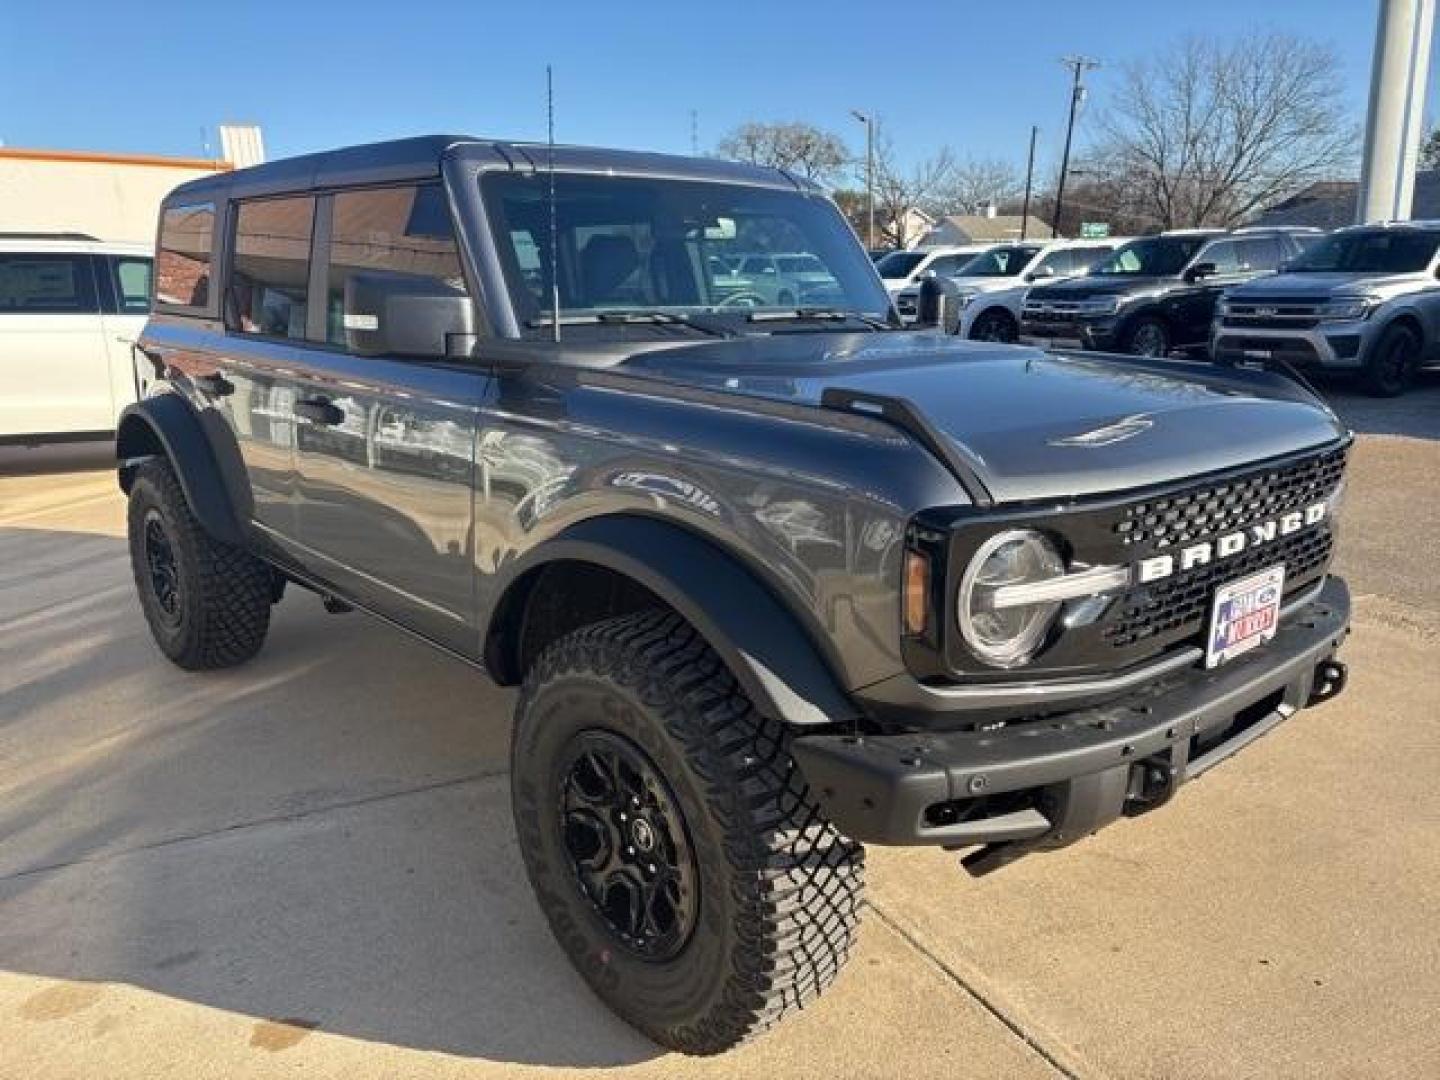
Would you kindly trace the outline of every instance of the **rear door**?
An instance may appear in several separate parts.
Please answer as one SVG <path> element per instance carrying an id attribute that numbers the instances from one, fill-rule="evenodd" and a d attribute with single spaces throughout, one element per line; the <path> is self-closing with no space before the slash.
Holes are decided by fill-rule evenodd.
<path id="1" fill-rule="evenodd" d="M 491 384 L 487 372 L 471 363 L 393 356 L 359 356 L 346 351 L 345 281 L 353 272 L 378 271 L 434 278 L 464 289 L 453 227 L 442 189 L 436 184 L 409 184 L 338 192 L 321 198 L 307 305 L 309 333 L 316 345 L 297 369 L 296 430 L 300 543 L 307 570 L 354 600 L 468 656 L 479 651 L 474 610 L 473 484 L 479 408 Z"/>
<path id="2" fill-rule="evenodd" d="M 91 254 L 72 252 L 0 252 L 0 437 L 113 432 L 117 411 L 111 387 Z"/>
<path id="3" fill-rule="evenodd" d="M 220 261 L 232 247 L 233 208 L 205 201 L 164 206 L 154 275 L 154 312 L 142 336 L 143 363 L 189 400 L 207 436 L 238 513 L 272 541 L 292 540 L 295 535 L 292 356 L 286 341 L 231 329 L 222 317 Z M 297 254 L 301 264 L 307 261 L 311 224 L 304 216 L 306 205 L 313 215 L 314 199 L 306 199 L 283 218 L 272 214 L 274 231 L 266 236 L 258 258 L 282 261 Z M 232 289 L 223 308 L 234 313 Z"/>
<path id="4" fill-rule="evenodd" d="M 112 396 L 116 413 L 135 400 L 138 390 L 133 352 L 148 315 L 153 261 L 149 256 L 105 253 L 93 256 L 99 290 L 102 336 L 108 363 Z"/>

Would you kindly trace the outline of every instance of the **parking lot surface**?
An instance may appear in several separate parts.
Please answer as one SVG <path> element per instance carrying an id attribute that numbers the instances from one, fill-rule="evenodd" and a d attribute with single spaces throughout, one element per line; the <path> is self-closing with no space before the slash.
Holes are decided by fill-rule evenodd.
<path id="1" fill-rule="evenodd" d="M 871 851 L 872 906 L 855 961 L 830 995 L 774 1035 L 715 1062 L 669 1056 L 611 1017 L 571 971 L 532 903 L 511 829 L 506 773 L 511 696 L 445 658 L 357 615 L 327 616 L 314 596 L 294 590 L 278 608 L 268 644 L 256 662 L 225 674 L 189 675 L 164 662 L 149 640 L 133 596 L 123 538 L 123 504 L 102 454 L 9 452 L 0 467 L 0 577 L 0 1077 L 476 1076 L 555 1073 L 651 1076 L 1221 1077 L 1440 1076 L 1440 852 L 1434 764 L 1440 745 L 1440 381 L 1397 403 L 1336 394 L 1339 410 L 1360 434 L 1344 514 L 1342 567 L 1358 597 L 1350 689 L 1337 701 L 1302 715 L 1187 789 L 1163 812 L 1120 824 L 1085 842 L 974 882 L 944 852 Z"/>

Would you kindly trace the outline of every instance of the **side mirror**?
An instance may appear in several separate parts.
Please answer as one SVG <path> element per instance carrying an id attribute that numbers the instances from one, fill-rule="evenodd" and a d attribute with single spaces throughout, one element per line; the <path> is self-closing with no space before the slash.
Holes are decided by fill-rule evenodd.
<path id="1" fill-rule="evenodd" d="M 1217 274 L 1217 265 L 1212 262 L 1203 262 L 1192 265 L 1185 273 L 1185 281 L 1194 282 Z"/>
<path id="2" fill-rule="evenodd" d="M 952 332 L 960 311 L 959 288 L 950 278 L 931 275 L 921 283 L 917 306 L 916 329 L 938 329 L 944 332 Z"/>
<path id="3" fill-rule="evenodd" d="M 363 356 L 392 355 L 439 358 L 467 356 L 475 334 L 473 306 L 465 292 L 433 277 L 392 272 L 368 271 L 351 274 L 345 283 L 343 321 L 347 350 Z"/>
<path id="4" fill-rule="evenodd" d="M 1025 280 L 1031 282 L 1041 279 L 1050 278 L 1055 276 L 1056 272 L 1053 266 L 1049 265 L 1042 265 L 1031 271 L 1025 275 Z"/>

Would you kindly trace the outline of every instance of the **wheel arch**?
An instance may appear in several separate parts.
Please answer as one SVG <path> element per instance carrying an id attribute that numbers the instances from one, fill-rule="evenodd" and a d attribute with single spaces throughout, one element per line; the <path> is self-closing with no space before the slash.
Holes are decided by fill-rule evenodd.
<path id="1" fill-rule="evenodd" d="M 237 513 L 231 485 L 227 484 L 204 427 L 191 406 L 176 394 L 166 392 L 133 404 L 124 409 L 117 424 L 116 441 L 117 475 L 121 490 L 128 492 L 138 463 L 152 457 L 165 457 L 174 470 L 190 508 L 206 532 L 223 542 L 242 546 L 245 542 L 242 514 Z"/>
<path id="2" fill-rule="evenodd" d="M 659 604 L 676 612 L 698 631 L 735 676 L 758 711 L 790 724 L 807 727 L 857 719 L 857 710 L 818 643 L 780 599 L 733 555 L 684 528 L 643 515 L 606 515 L 575 524 L 510 567 L 485 622 L 484 655 L 487 668 L 501 685 L 515 685 L 546 645 L 566 633 L 601 618 Z M 615 589 L 615 602 L 595 606 L 586 587 Z M 560 599 L 559 615 L 546 611 L 546 598 Z"/>

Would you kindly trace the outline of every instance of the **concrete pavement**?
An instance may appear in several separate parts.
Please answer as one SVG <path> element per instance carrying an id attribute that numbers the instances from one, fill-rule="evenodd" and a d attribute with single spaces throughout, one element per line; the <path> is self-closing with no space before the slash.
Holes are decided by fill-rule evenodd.
<path id="1" fill-rule="evenodd" d="M 471 1076 L 584 1072 L 632 1076 L 1415 1076 L 1440 1074 L 1440 851 L 1433 763 L 1440 748 L 1440 551 L 1440 387 L 1428 389 L 1395 417 L 1342 395 L 1346 417 L 1362 431 L 1345 515 L 1344 566 L 1360 595 L 1349 693 L 1296 719 L 1191 787 L 1165 811 L 1121 824 L 1077 846 L 972 882 L 941 852 L 872 851 L 872 904 L 857 957 L 833 992 L 797 1020 L 756 1045 L 714 1062 L 668 1056 L 611 1017 L 572 973 L 534 909 L 511 832 L 505 771 L 511 698 L 460 666 L 359 616 L 325 616 L 315 598 L 297 590 L 280 605 L 266 649 L 252 665 L 219 675 L 190 676 L 164 663 L 149 641 L 132 595 L 122 537 L 123 506 L 109 476 L 68 455 L 48 474 L 27 454 L 23 474 L 0 478 L 0 1077 Z"/>

